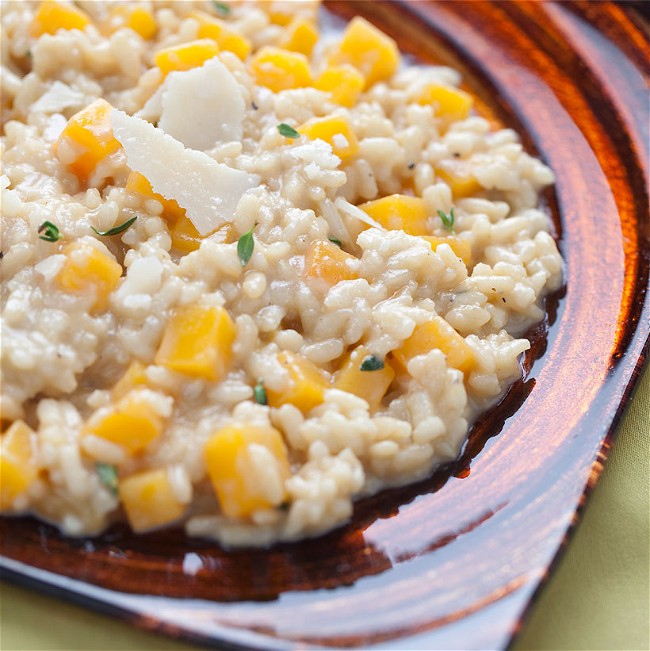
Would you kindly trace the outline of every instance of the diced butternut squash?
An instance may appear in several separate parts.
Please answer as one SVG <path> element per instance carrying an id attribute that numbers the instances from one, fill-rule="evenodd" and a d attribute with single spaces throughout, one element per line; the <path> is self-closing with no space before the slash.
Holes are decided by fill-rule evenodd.
<path id="1" fill-rule="evenodd" d="M 18 496 L 26 491 L 38 477 L 38 467 L 36 462 L 34 446 L 34 431 L 23 421 L 19 420 L 14 422 L 2 436 L 0 446 L 0 509 L 4 510 L 10 508 Z"/>
<path id="2" fill-rule="evenodd" d="M 190 220 L 185 216 L 180 219 L 170 228 L 170 232 L 173 248 L 186 253 L 198 250 L 202 241 L 208 237 L 216 242 L 225 243 L 231 243 L 235 241 L 236 237 L 233 225 L 228 223 L 223 226 L 213 233 L 207 236 L 201 236 Z"/>
<path id="3" fill-rule="evenodd" d="M 468 266 L 471 264 L 472 255 L 471 244 L 468 240 L 453 236 L 440 237 L 432 236 L 424 236 L 423 238 L 431 244 L 433 250 L 435 251 L 438 246 L 442 244 L 448 244 L 454 253 Z"/>
<path id="4" fill-rule="evenodd" d="M 279 432 L 272 427 L 249 424 L 228 426 L 215 433 L 208 441 L 205 447 L 205 458 L 207 470 L 223 512 L 227 517 L 240 518 L 247 517 L 255 510 L 279 506 L 286 498 L 285 480 L 290 476 L 290 471 L 286 446 Z"/>
<path id="5" fill-rule="evenodd" d="M 312 78 L 308 60 L 303 54 L 275 47 L 267 46 L 260 49 L 253 57 L 250 64 L 250 70 L 257 84 L 268 88 L 276 93 L 284 90 L 305 87 L 311 84 Z"/>
<path id="6" fill-rule="evenodd" d="M 301 53 L 309 57 L 313 49 L 319 38 L 319 33 L 317 28 L 309 21 L 299 17 L 295 17 L 288 26 L 281 41 L 278 43 L 279 47 L 292 51 Z"/>
<path id="7" fill-rule="evenodd" d="M 285 10 L 281 10 L 274 7 L 268 13 L 269 20 L 272 24 L 281 26 L 285 27 L 291 23 L 292 19 L 292 14 L 289 9 Z M 262 7 L 264 7 L 266 3 L 261 3 Z"/>
<path id="8" fill-rule="evenodd" d="M 330 93 L 332 102 L 350 108 L 354 106 L 365 85 L 365 78 L 357 69 L 350 65 L 346 64 L 340 65 L 328 66 L 314 83 L 314 88 Z"/>
<path id="9" fill-rule="evenodd" d="M 437 176 L 443 181 L 448 184 L 452 192 L 454 199 L 466 197 L 481 191 L 483 189 L 476 178 L 468 171 L 462 162 L 447 161 L 436 166 L 435 171 Z"/>
<path id="10" fill-rule="evenodd" d="M 220 49 L 216 42 L 211 39 L 206 38 L 197 40 L 164 49 L 156 53 L 154 57 L 154 63 L 161 71 L 164 77 L 172 71 L 183 71 L 202 66 L 207 61 L 215 57 L 219 53 Z"/>
<path id="11" fill-rule="evenodd" d="M 373 219 L 389 230 L 401 230 L 411 235 L 426 235 L 429 231 L 427 227 L 428 213 L 424 199 L 407 195 L 395 194 L 362 204 L 358 206 Z"/>
<path id="12" fill-rule="evenodd" d="M 292 404 L 305 413 L 323 402 L 325 389 L 329 387 L 329 383 L 322 372 L 309 360 L 301 355 L 292 353 L 288 351 L 284 351 L 278 355 L 278 360 L 288 373 L 288 382 L 282 390 L 277 391 L 267 386 L 267 392 L 268 404 L 273 407 L 278 407 L 284 404 Z"/>
<path id="13" fill-rule="evenodd" d="M 162 434 L 165 419 L 161 416 L 141 390 L 133 389 L 111 407 L 101 408 L 90 417 L 84 428 L 84 435 L 93 435 L 121 446 L 128 454 L 132 455 L 142 451 Z"/>
<path id="14" fill-rule="evenodd" d="M 99 248 L 82 240 L 78 240 L 64 247 L 62 253 L 67 256 L 56 278 L 59 285 L 63 290 L 74 293 L 87 293 L 93 296 L 92 310 L 97 311 L 103 310 L 107 307 L 110 294 L 116 287 L 122 274 L 122 267 L 105 247 Z"/>
<path id="15" fill-rule="evenodd" d="M 444 86 L 435 84 L 430 84 L 425 87 L 418 99 L 418 103 L 422 105 L 433 105 L 435 109 L 435 115 L 442 118 L 445 123 L 467 118 L 473 105 L 473 99 L 471 95 L 457 88 Z"/>
<path id="16" fill-rule="evenodd" d="M 359 275 L 351 268 L 349 263 L 355 260 L 354 256 L 347 253 L 335 244 L 329 241 L 316 240 L 311 244 L 305 257 L 305 263 L 304 272 L 306 276 L 325 280 L 331 287 L 342 281 L 357 279 Z"/>
<path id="17" fill-rule="evenodd" d="M 56 143 L 54 149 L 57 155 L 81 180 L 86 181 L 95 169 L 98 163 L 120 148 L 120 143 L 114 136 L 111 126 L 110 115 L 112 106 L 103 99 L 99 99 L 94 102 L 71 117 Z M 62 153 L 62 146 L 65 142 L 66 152 Z"/>
<path id="18" fill-rule="evenodd" d="M 335 375 L 333 384 L 334 388 L 354 394 L 367 401 L 372 411 L 379 408 L 380 404 L 395 376 L 395 372 L 386 360 L 383 368 L 375 371 L 361 371 L 362 362 L 371 354 L 364 346 L 358 346 L 347 356 L 340 369 Z"/>
<path id="19" fill-rule="evenodd" d="M 454 368 L 462 371 L 467 375 L 476 365 L 474 353 L 463 337 L 454 330 L 442 317 L 437 316 L 432 320 L 416 326 L 411 336 L 403 343 L 401 347 L 393 352 L 394 358 L 406 369 L 409 361 L 416 356 L 428 353 L 434 349 L 439 349 L 446 355 L 448 367 Z"/>
<path id="20" fill-rule="evenodd" d="M 54 34 L 60 30 L 71 30 L 75 29 L 82 30 L 91 22 L 87 14 L 70 3 L 66 3 L 48 0 L 40 4 L 30 26 L 30 32 L 32 36 L 38 37 L 45 33 L 50 34 Z"/>
<path id="21" fill-rule="evenodd" d="M 203 306 L 198 304 L 179 308 L 170 318 L 155 358 L 155 363 L 189 376 L 218 382 L 227 374 L 232 356 L 232 346 L 236 333 L 236 327 L 225 308 L 214 306 Z"/>
<path id="22" fill-rule="evenodd" d="M 344 116 L 332 116 L 323 118 L 315 118 L 309 121 L 297 129 L 299 133 L 306 136 L 311 139 L 320 139 L 330 144 L 335 155 L 344 160 L 353 156 L 359 151 L 359 144 L 357 138 L 348 121 Z"/>
<path id="23" fill-rule="evenodd" d="M 111 393 L 113 399 L 118 400 L 127 395 L 132 389 L 146 387 L 148 383 L 148 379 L 146 373 L 146 367 L 140 362 L 134 360 L 127 369 L 124 374 L 112 388 Z"/>
<path id="24" fill-rule="evenodd" d="M 115 31 L 120 28 L 129 28 L 141 36 L 145 41 L 153 38 L 157 31 L 157 24 L 153 13 L 147 9 L 141 6 L 129 7 L 117 5 L 111 9 L 110 16 L 110 32 Z"/>
<path id="25" fill-rule="evenodd" d="M 134 532 L 141 533 L 172 523 L 183 515 L 186 507 L 176 498 L 166 469 L 154 469 L 134 474 L 119 481 L 119 494 L 130 525 Z"/>
<path id="26" fill-rule="evenodd" d="M 222 51 L 228 51 L 232 52 L 242 60 L 245 60 L 251 50 L 251 43 L 244 37 L 231 29 L 223 22 L 201 11 L 194 11 L 189 15 L 193 18 L 198 21 L 199 25 L 197 34 L 200 39 L 210 39 L 216 42 Z"/>
<path id="27" fill-rule="evenodd" d="M 357 16 L 348 25 L 344 32 L 342 39 L 331 53 L 328 59 L 328 65 L 351 64 L 364 75 L 366 89 L 375 83 L 387 79 L 392 76 L 399 66 L 400 58 L 399 51 L 394 40 L 378 29 L 362 17 Z"/>
<path id="28" fill-rule="evenodd" d="M 161 195 L 154 192 L 152 187 L 148 180 L 140 173 L 132 171 L 127 179 L 126 188 L 127 190 L 141 194 L 147 199 L 154 199 L 160 202 L 163 207 L 163 216 L 168 224 L 173 224 L 186 216 L 185 209 L 181 208 L 175 200 L 168 200 Z"/>

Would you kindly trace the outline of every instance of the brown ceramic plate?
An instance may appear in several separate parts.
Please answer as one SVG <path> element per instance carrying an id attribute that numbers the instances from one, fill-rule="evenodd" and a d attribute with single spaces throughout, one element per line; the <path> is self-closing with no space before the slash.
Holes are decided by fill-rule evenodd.
<path id="1" fill-rule="evenodd" d="M 562 548 L 609 449 L 613 431 L 647 353 L 650 312 L 647 293 L 650 255 L 647 186 L 649 32 L 641 14 L 641 4 L 601 2 L 365 2 L 332 2 L 328 8 L 346 18 L 360 12 L 397 39 L 402 49 L 427 62 L 449 62 L 463 69 L 469 87 L 482 99 L 480 110 L 524 134 L 525 145 L 554 168 L 559 182 L 546 197 L 566 264 L 566 290 L 548 300 L 549 320 L 533 334 L 534 345 L 525 361 L 526 377 L 474 429 L 462 459 L 430 480 L 403 490 L 387 492 L 358 504 L 352 523 L 316 540 L 276 546 L 266 551 L 225 551 L 214 545 L 186 539 L 179 531 L 136 538 L 120 527 L 93 541 L 71 540 L 32 519 L 3 520 L 1 547 L 5 577 L 130 620 L 144 627 L 222 647 L 265 648 L 345 647 L 422 648 L 504 648 L 510 643 L 530 603 Z"/>

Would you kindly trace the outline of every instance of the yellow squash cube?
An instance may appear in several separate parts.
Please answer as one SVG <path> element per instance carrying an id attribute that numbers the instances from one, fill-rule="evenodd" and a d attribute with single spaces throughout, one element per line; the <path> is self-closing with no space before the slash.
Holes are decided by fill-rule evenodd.
<path id="1" fill-rule="evenodd" d="M 273 407 L 278 407 L 284 404 L 291 404 L 306 413 L 324 401 L 324 392 L 329 386 L 329 382 L 321 371 L 309 360 L 301 355 L 292 353 L 288 351 L 283 351 L 278 356 L 278 360 L 288 373 L 288 382 L 282 390 L 277 391 L 267 387 L 268 404 Z"/>
<path id="2" fill-rule="evenodd" d="M 45 33 L 50 34 L 54 34 L 60 30 L 71 30 L 75 29 L 82 30 L 91 22 L 89 16 L 83 11 L 71 4 L 53 1 L 45 1 L 40 4 L 30 26 L 30 32 L 32 36 L 38 37 Z"/>
<path id="3" fill-rule="evenodd" d="M 347 356 L 340 369 L 335 375 L 333 384 L 334 388 L 354 394 L 367 401 L 371 410 L 377 410 L 395 376 L 395 372 L 386 360 L 382 369 L 373 371 L 361 371 L 362 362 L 371 354 L 364 346 L 358 346 Z"/>
<path id="4" fill-rule="evenodd" d="M 305 87 L 311 84 L 312 78 L 308 60 L 303 54 L 275 47 L 267 46 L 260 49 L 253 57 L 250 64 L 250 70 L 257 84 L 268 88 L 276 93 L 284 90 Z"/>
<path id="5" fill-rule="evenodd" d="M 342 281 L 357 279 L 359 275 L 349 267 L 348 263 L 356 259 L 353 256 L 345 252 L 337 245 L 329 241 L 316 240 L 311 244 L 305 257 L 305 263 L 304 272 L 308 277 L 321 279 L 326 281 L 328 285 L 333 286 Z"/>
<path id="6" fill-rule="evenodd" d="M 170 200 L 165 198 L 161 195 L 154 192 L 152 187 L 148 180 L 140 173 L 132 171 L 127 178 L 126 189 L 130 191 L 143 195 L 146 199 L 154 199 L 161 203 L 163 207 L 163 216 L 168 224 L 173 224 L 180 219 L 185 218 L 186 211 L 174 200 Z"/>
<path id="7" fill-rule="evenodd" d="M 177 309 L 169 320 L 155 359 L 155 363 L 192 377 L 219 382 L 227 374 L 232 357 L 232 346 L 236 333 L 236 327 L 225 308 L 214 306 L 192 305 Z"/>
<path id="8" fill-rule="evenodd" d="M 109 297 L 117 285 L 122 274 L 122 267 L 105 247 L 99 248 L 81 239 L 66 246 L 62 251 L 66 258 L 64 263 L 56 278 L 59 285 L 63 290 L 74 293 L 87 293 L 93 295 L 92 311 L 102 311 L 107 307 Z"/>
<path id="9" fill-rule="evenodd" d="M 420 198 L 407 195 L 395 194 L 365 203 L 359 206 L 362 210 L 388 230 L 401 230 L 411 235 L 426 235 L 429 231 L 427 224 L 429 215 L 424 200 Z"/>
<path id="10" fill-rule="evenodd" d="M 205 236 L 200 235 L 190 220 L 185 216 L 180 219 L 170 228 L 170 232 L 173 249 L 187 253 L 198 250 L 202 241 L 208 237 L 214 241 L 222 243 L 233 243 L 236 239 L 236 235 L 233 227 L 229 222 L 213 233 Z"/>
<path id="11" fill-rule="evenodd" d="M 483 190 L 479 182 L 466 168 L 462 162 L 447 161 L 439 164 L 435 169 L 436 175 L 450 187 L 454 200 L 472 195 Z"/>
<path id="12" fill-rule="evenodd" d="M 39 470 L 36 461 L 34 443 L 35 432 L 23 421 L 19 420 L 14 422 L 2 436 L 0 443 L 0 509 L 5 510 L 12 506 L 16 497 L 25 492 L 37 478 Z"/>
<path id="13" fill-rule="evenodd" d="M 396 42 L 362 17 L 357 16 L 348 25 L 341 40 L 330 54 L 328 61 L 329 65 L 351 64 L 364 75 L 366 89 L 378 81 L 386 80 L 394 74 L 400 64 L 400 56 Z"/>
<path id="14" fill-rule="evenodd" d="M 164 426 L 164 419 L 153 407 L 142 393 L 136 389 L 129 392 L 112 407 L 105 409 L 101 409 L 90 418 L 84 428 L 84 434 L 96 436 L 121 446 L 128 454 L 132 455 L 142 451 L 162 434 Z"/>
<path id="15" fill-rule="evenodd" d="M 85 182 L 95 169 L 98 163 L 120 148 L 121 146 L 118 140 L 114 138 L 110 119 L 111 105 L 103 99 L 98 99 L 71 117 L 55 145 L 54 150 L 56 154 L 64 141 L 76 155 L 72 161 L 66 156 L 65 161 L 70 170 Z"/>
<path id="16" fill-rule="evenodd" d="M 146 372 L 147 367 L 140 362 L 133 361 L 123 375 L 112 388 L 111 393 L 113 399 L 118 400 L 124 397 L 133 389 L 146 387 L 148 383 Z"/>
<path id="17" fill-rule="evenodd" d="M 112 8 L 110 14 L 111 32 L 121 28 L 128 28 L 141 36 L 145 41 L 153 38 L 157 31 L 157 24 L 153 13 L 143 7 L 127 7 L 118 5 Z"/>
<path id="18" fill-rule="evenodd" d="M 431 84 L 426 86 L 418 99 L 418 103 L 422 105 L 433 105 L 435 109 L 435 115 L 442 118 L 445 124 L 450 122 L 467 118 L 473 105 L 473 99 L 471 95 L 457 88 L 449 87 L 435 84 Z"/>
<path id="19" fill-rule="evenodd" d="M 210 39 L 216 42 L 221 51 L 231 51 L 242 60 L 245 60 L 252 48 L 251 43 L 244 37 L 231 29 L 223 22 L 201 11 L 195 11 L 190 14 L 199 24 L 197 35 L 200 39 Z"/>
<path id="20" fill-rule="evenodd" d="M 130 525 L 134 532 L 141 533 L 169 524 L 180 518 L 184 513 L 185 507 L 177 498 L 173 490 L 166 469 L 154 469 L 135 474 L 119 481 L 119 494 Z"/>
<path id="21" fill-rule="evenodd" d="M 472 257 L 471 244 L 468 240 L 453 236 L 440 237 L 432 236 L 423 236 L 423 239 L 430 243 L 434 252 L 440 244 L 448 244 L 452 250 L 464 263 L 468 267 L 471 263 Z"/>
<path id="22" fill-rule="evenodd" d="M 434 349 L 439 349 L 446 355 L 448 367 L 460 370 L 466 375 L 477 365 L 473 351 L 462 336 L 455 331 L 443 318 L 437 316 L 432 320 L 416 326 L 411 336 L 403 343 L 401 347 L 393 352 L 394 358 L 406 369 L 409 361 L 416 356 L 428 353 Z"/>
<path id="23" fill-rule="evenodd" d="M 309 121 L 297 129 L 299 133 L 306 136 L 311 139 L 320 139 L 330 144 L 335 155 L 344 160 L 353 156 L 359 151 L 359 144 L 357 138 L 348 121 L 344 116 L 331 116 L 333 117 L 315 118 Z"/>
<path id="24" fill-rule="evenodd" d="M 154 57 L 154 63 L 161 71 L 164 77 L 172 71 L 183 71 L 202 66 L 207 61 L 218 55 L 220 49 L 214 40 L 205 38 L 193 41 L 164 49 L 156 53 Z"/>
<path id="25" fill-rule="evenodd" d="M 313 84 L 316 89 L 330 93 L 332 102 L 350 108 L 354 106 L 365 86 L 365 80 L 363 76 L 357 69 L 350 65 L 346 64 L 340 65 L 328 66 Z"/>
<path id="26" fill-rule="evenodd" d="M 286 498 L 285 480 L 290 477 L 290 471 L 286 446 L 279 432 L 272 427 L 249 424 L 227 426 L 214 434 L 207 442 L 205 448 L 205 458 L 207 470 L 223 512 L 227 517 L 238 518 L 248 517 L 255 510 L 279 506 Z"/>
<path id="27" fill-rule="evenodd" d="M 288 26 L 286 31 L 283 37 L 278 44 L 281 48 L 292 51 L 301 53 L 309 57 L 313 49 L 319 38 L 319 34 L 318 30 L 311 22 L 296 16 Z"/>

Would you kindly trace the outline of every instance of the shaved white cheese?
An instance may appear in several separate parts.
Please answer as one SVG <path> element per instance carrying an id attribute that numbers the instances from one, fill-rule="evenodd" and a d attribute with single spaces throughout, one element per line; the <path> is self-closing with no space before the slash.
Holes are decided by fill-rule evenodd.
<path id="1" fill-rule="evenodd" d="M 72 107 L 83 106 L 85 97 L 83 93 L 59 81 L 54 81 L 48 89 L 32 106 L 32 111 L 50 114 L 51 113 L 61 113 L 64 109 Z"/>
<path id="2" fill-rule="evenodd" d="M 356 206 L 350 203 L 341 197 L 340 197 L 335 200 L 335 206 L 343 213 L 357 219 L 370 226 L 382 230 L 386 230 L 382 225 L 374 220 L 365 212 Z"/>
<path id="3" fill-rule="evenodd" d="M 259 177 L 217 162 L 204 153 L 185 148 L 182 143 L 145 121 L 114 109 L 110 114 L 114 136 L 123 146 L 129 167 L 146 177 L 151 184 L 154 191 L 167 199 L 174 200 L 186 210 L 187 216 L 201 235 L 207 235 L 232 219 L 239 201 L 245 192 L 259 184 Z"/>
<path id="4" fill-rule="evenodd" d="M 165 83 L 163 83 L 147 101 L 143 107 L 137 112 L 134 115 L 152 123 L 157 123 L 160 118 L 162 111 L 162 96 L 165 89 Z"/>
<path id="5" fill-rule="evenodd" d="M 238 84 L 234 77 L 217 56 L 197 68 L 169 74 L 165 82 L 166 87 L 162 95 L 162 113 L 158 125 L 161 129 L 192 149 L 205 150 L 213 148 L 217 143 L 235 141 L 241 141 L 243 134 L 243 122 L 245 110 L 245 102 Z"/>

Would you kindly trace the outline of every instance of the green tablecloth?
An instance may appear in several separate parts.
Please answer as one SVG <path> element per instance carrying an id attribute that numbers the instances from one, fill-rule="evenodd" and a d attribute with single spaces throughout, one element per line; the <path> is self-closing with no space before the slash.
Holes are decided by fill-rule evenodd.
<path id="1" fill-rule="evenodd" d="M 635 397 L 620 427 L 615 445 L 603 475 L 588 504 L 582 521 L 560 565 L 534 608 L 532 615 L 515 647 L 516 651 L 527 649 L 617 650 L 650 648 L 650 535 L 649 531 L 650 447 L 650 365 L 646 370 Z M 95 650 L 182 650 L 196 647 L 139 631 L 123 623 L 5 583 L 0 588 L 0 650 L 5 651 L 32 650 L 54 651 Z"/>

